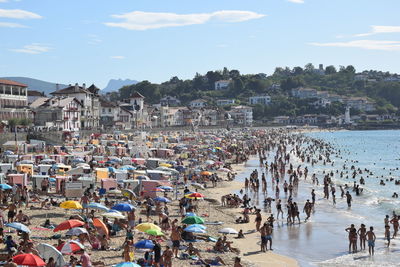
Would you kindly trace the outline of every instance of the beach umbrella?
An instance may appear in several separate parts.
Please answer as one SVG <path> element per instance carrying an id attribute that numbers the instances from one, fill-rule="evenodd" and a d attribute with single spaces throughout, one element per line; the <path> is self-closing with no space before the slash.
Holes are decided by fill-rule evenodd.
<path id="1" fill-rule="evenodd" d="M 151 179 L 147 176 L 143 175 L 140 175 L 135 178 L 138 180 L 149 180 Z"/>
<path id="2" fill-rule="evenodd" d="M 118 169 L 125 170 L 136 170 L 136 168 L 134 166 L 130 165 L 125 165 L 120 168 Z"/>
<path id="3" fill-rule="evenodd" d="M 108 191 L 107 190 L 107 194 L 115 194 L 115 195 L 123 193 L 119 190 L 117 189 L 112 189 Z"/>
<path id="4" fill-rule="evenodd" d="M 150 240 L 145 240 L 147 239 L 143 240 L 142 240 L 134 244 L 135 248 L 146 249 L 153 249 L 154 247 L 154 243 Z"/>
<path id="5" fill-rule="evenodd" d="M 61 209 L 62 208 L 67 209 L 83 209 L 82 205 L 79 202 L 75 201 L 65 201 L 60 204 Z"/>
<path id="6" fill-rule="evenodd" d="M 198 183 L 192 183 L 191 185 L 197 189 L 203 189 L 204 190 L 205 189 L 204 186 Z"/>
<path id="7" fill-rule="evenodd" d="M 158 170 L 168 172 L 175 174 L 179 174 L 179 170 L 178 172 L 176 169 L 165 167 L 159 167 L 155 169 Z"/>
<path id="8" fill-rule="evenodd" d="M 4 225 L 6 226 L 26 233 L 31 233 L 30 229 L 25 225 L 21 223 L 13 222 L 12 223 L 8 223 Z"/>
<path id="9" fill-rule="evenodd" d="M 184 215 L 187 217 L 193 216 L 197 216 L 197 214 L 193 212 L 188 212 Z"/>
<path id="10" fill-rule="evenodd" d="M 114 167 L 108 167 L 108 171 L 114 173 L 116 170 Z"/>
<path id="11" fill-rule="evenodd" d="M 101 228 L 99 229 L 103 230 L 104 234 L 109 235 L 109 230 L 103 221 L 98 218 L 93 218 L 93 225 L 97 228 Z"/>
<path id="12" fill-rule="evenodd" d="M 170 191 L 174 189 L 173 188 L 169 186 L 161 185 L 163 186 L 159 186 L 157 187 L 166 191 Z"/>
<path id="13" fill-rule="evenodd" d="M 198 233 L 206 233 L 206 231 L 205 230 L 201 228 L 196 225 L 191 225 L 187 227 L 183 230 L 187 232 Z"/>
<path id="14" fill-rule="evenodd" d="M 154 198 L 154 201 L 162 202 L 166 203 L 171 202 L 168 198 L 162 197 L 159 196 L 159 197 Z"/>
<path id="15" fill-rule="evenodd" d="M 80 242 L 73 240 L 71 240 L 67 242 L 61 247 L 60 252 L 63 254 L 71 254 L 80 251 L 82 249 L 84 249 L 84 244 L 83 246 Z"/>
<path id="16" fill-rule="evenodd" d="M 141 232 L 145 232 L 147 230 L 152 229 L 156 229 L 160 231 L 161 231 L 161 228 L 158 226 L 152 223 L 143 223 L 138 225 L 134 228 L 137 230 Z"/>
<path id="17" fill-rule="evenodd" d="M 33 254 L 27 253 L 29 254 L 20 254 L 12 258 L 13 262 L 19 265 L 26 266 L 45 266 L 46 264 L 40 257 Z"/>
<path id="18" fill-rule="evenodd" d="M 204 198 L 204 195 L 200 193 L 196 192 L 193 193 L 185 195 L 186 198 L 193 199 L 200 199 Z"/>
<path id="19" fill-rule="evenodd" d="M 8 190 L 12 189 L 12 186 L 11 186 L 7 184 L 0 184 L 0 189 L 3 190 Z"/>
<path id="20" fill-rule="evenodd" d="M 176 171 L 177 169 L 180 173 L 181 172 L 185 170 L 185 167 L 181 165 L 180 165 L 176 167 Z"/>
<path id="21" fill-rule="evenodd" d="M 211 160 L 208 160 L 204 162 L 208 165 L 212 165 L 215 164 L 215 161 Z"/>
<path id="22" fill-rule="evenodd" d="M 114 266 L 117 267 L 140 267 L 142 266 L 133 262 L 123 262 L 121 263 L 120 263 Z"/>
<path id="23" fill-rule="evenodd" d="M 220 168 L 216 171 L 221 172 L 229 172 L 232 171 L 226 168 Z"/>
<path id="24" fill-rule="evenodd" d="M 124 219 L 127 217 L 119 212 L 110 212 L 109 210 L 109 212 L 101 214 L 101 216 L 109 218 L 118 219 Z"/>
<path id="25" fill-rule="evenodd" d="M 127 212 L 137 209 L 134 206 L 128 203 L 119 203 L 112 207 L 113 210 L 115 210 L 123 212 Z"/>
<path id="26" fill-rule="evenodd" d="M 197 227 L 201 229 L 206 230 L 207 228 L 205 225 L 201 224 L 193 224 L 189 226 L 192 227 Z"/>
<path id="27" fill-rule="evenodd" d="M 89 203 L 87 206 L 87 208 L 99 210 L 107 212 L 110 211 L 108 210 L 110 209 L 105 206 L 99 203 Z"/>
<path id="28" fill-rule="evenodd" d="M 225 228 L 221 229 L 218 231 L 219 233 L 228 234 L 238 234 L 238 231 L 234 230 L 236 229 L 230 228 Z"/>
<path id="29" fill-rule="evenodd" d="M 126 197 L 131 197 L 129 196 L 137 197 L 136 195 L 132 190 L 128 189 L 122 189 L 122 195 Z"/>
<path id="30" fill-rule="evenodd" d="M 54 228 L 53 231 L 54 232 L 65 230 L 71 229 L 76 227 L 80 227 L 84 225 L 85 223 L 83 221 L 72 219 L 73 220 L 68 220 L 61 223 Z"/>
<path id="31" fill-rule="evenodd" d="M 149 229 L 144 232 L 146 233 L 153 236 L 164 236 L 164 234 L 161 230 L 155 229 Z"/>
<path id="32" fill-rule="evenodd" d="M 66 263 L 62 255 L 62 253 L 53 246 L 45 243 L 41 243 L 37 245 L 36 248 L 42 258 L 47 261 L 51 258 L 53 258 L 55 262 L 56 266 L 65 266 Z"/>
<path id="33" fill-rule="evenodd" d="M 81 234 L 86 234 L 88 233 L 86 229 L 84 228 L 79 227 L 75 227 L 70 229 L 66 232 L 67 237 L 68 236 L 79 236 Z"/>
<path id="34" fill-rule="evenodd" d="M 204 224 L 204 219 L 200 218 L 202 217 L 196 216 L 188 216 L 190 217 L 185 217 L 182 221 L 182 223 L 187 224 Z"/>
<path id="35" fill-rule="evenodd" d="M 85 163 L 85 160 L 81 158 L 75 158 L 75 159 L 71 161 L 74 163 Z"/>
<path id="36" fill-rule="evenodd" d="M 159 166 L 164 167 L 170 168 L 173 167 L 171 164 L 165 163 L 160 163 Z"/>
<path id="37" fill-rule="evenodd" d="M 152 189 L 151 192 L 163 192 L 166 190 L 159 188 L 154 188 L 156 189 Z"/>
<path id="38" fill-rule="evenodd" d="M 14 152 L 9 150 L 6 150 L 4 153 L 4 155 L 14 155 Z"/>
<path id="39" fill-rule="evenodd" d="M 207 171 L 203 171 L 199 174 L 206 176 L 210 176 L 213 174 L 211 172 Z"/>

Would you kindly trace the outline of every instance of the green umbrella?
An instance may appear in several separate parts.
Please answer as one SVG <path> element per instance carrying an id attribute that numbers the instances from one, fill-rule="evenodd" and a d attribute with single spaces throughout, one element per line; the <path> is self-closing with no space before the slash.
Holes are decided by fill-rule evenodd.
<path id="1" fill-rule="evenodd" d="M 182 223 L 189 224 L 204 224 L 204 219 L 198 216 L 187 216 L 189 217 L 185 217 L 183 221 L 182 222 Z"/>
<path id="2" fill-rule="evenodd" d="M 157 229 L 149 229 L 144 232 L 146 233 L 153 236 L 163 236 L 164 234 L 164 233 Z"/>

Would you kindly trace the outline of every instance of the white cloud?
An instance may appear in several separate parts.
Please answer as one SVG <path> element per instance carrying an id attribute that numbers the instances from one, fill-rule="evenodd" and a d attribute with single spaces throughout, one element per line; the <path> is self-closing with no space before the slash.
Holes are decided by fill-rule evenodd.
<path id="1" fill-rule="evenodd" d="M 114 18 L 123 20 L 120 22 L 108 22 L 104 24 L 111 27 L 118 27 L 130 30 L 144 30 L 161 28 L 166 27 L 174 27 L 190 25 L 203 24 L 212 20 L 234 23 L 232 22 L 241 22 L 254 19 L 258 19 L 264 17 L 265 15 L 250 11 L 228 10 L 216 11 L 218 12 L 206 13 L 180 14 L 172 13 L 166 13 L 146 12 L 138 11 L 117 15 L 111 15 Z"/>
<path id="2" fill-rule="evenodd" d="M 0 29 L 1 27 L 12 28 L 27 28 L 27 26 L 17 23 L 1 22 L 0 23 Z"/>
<path id="3" fill-rule="evenodd" d="M 304 2 L 304 0 L 287 0 L 287 1 L 298 4 L 303 4 Z"/>
<path id="4" fill-rule="evenodd" d="M 310 45 L 324 47 L 340 47 L 359 48 L 369 50 L 374 50 L 395 51 L 400 51 L 400 41 L 391 41 L 369 40 L 357 40 L 355 41 L 342 42 L 322 43 L 310 43 Z"/>
<path id="5" fill-rule="evenodd" d="M 8 0 L 0 0 L 0 3 L 4 3 L 8 2 Z"/>
<path id="6" fill-rule="evenodd" d="M 0 17 L 6 18 L 19 19 L 39 19 L 43 17 L 35 13 L 23 10 L 17 9 L 0 9 Z"/>
<path id="7" fill-rule="evenodd" d="M 89 38 L 88 44 L 95 45 L 102 43 L 102 41 L 98 36 L 93 34 L 90 34 L 88 35 L 90 39 Z"/>
<path id="8" fill-rule="evenodd" d="M 125 59 L 125 56 L 113 56 L 109 57 L 112 59 L 116 59 L 120 60 Z"/>
<path id="9" fill-rule="evenodd" d="M 400 26 L 381 26 L 373 25 L 372 27 L 371 25 L 371 30 L 369 33 L 365 33 L 354 35 L 357 37 L 361 37 L 373 35 L 377 34 L 388 33 L 400 33 Z"/>
<path id="10" fill-rule="evenodd" d="M 51 50 L 51 47 L 48 46 L 43 44 L 37 43 L 31 43 L 33 44 L 23 46 L 23 48 L 17 49 L 11 49 L 11 51 L 18 52 L 18 53 L 35 54 L 39 54 L 47 52 Z"/>

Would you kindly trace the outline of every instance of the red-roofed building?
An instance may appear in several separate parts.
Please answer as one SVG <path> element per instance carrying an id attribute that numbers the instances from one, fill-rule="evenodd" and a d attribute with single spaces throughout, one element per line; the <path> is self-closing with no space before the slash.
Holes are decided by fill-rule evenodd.
<path id="1" fill-rule="evenodd" d="M 8 120 L 12 118 L 16 118 L 20 119 L 25 118 L 29 118 L 31 113 L 30 112 L 27 105 L 28 105 L 27 100 L 28 100 L 27 91 L 27 85 L 14 81 L 10 80 L 0 79 L 0 120 L 5 121 L 3 120 Z"/>

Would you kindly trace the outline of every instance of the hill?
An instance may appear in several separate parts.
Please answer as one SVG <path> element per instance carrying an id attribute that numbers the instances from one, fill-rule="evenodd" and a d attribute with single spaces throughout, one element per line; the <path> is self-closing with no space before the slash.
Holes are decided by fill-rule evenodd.
<path id="1" fill-rule="evenodd" d="M 125 86 L 133 85 L 138 83 L 139 82 L 135 80 L 125 79 L 126 80 L 120 79 L 111 79 L 105 88 L 101 90 L 101 93 L 105 93 L 112 92 L 116 91 Z"/>
<path id="2" fill-rule="evenodd" d="M 47 96 L 51 92 L 55 91 L 56 89 L 56 83 L 49 82 L 31 78 L 25 77 L 3 77 L 1 78 L 15 81 L 28 85 L 28 90 L 33 90 L 41 92 L 44 92 Z M 60 89 L 67 87 L 67 85 L 62 84 L 58 84 Z"/>

